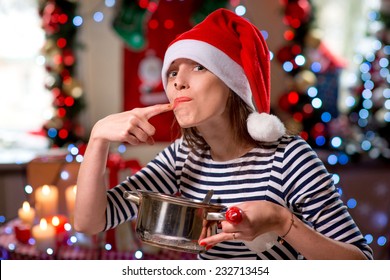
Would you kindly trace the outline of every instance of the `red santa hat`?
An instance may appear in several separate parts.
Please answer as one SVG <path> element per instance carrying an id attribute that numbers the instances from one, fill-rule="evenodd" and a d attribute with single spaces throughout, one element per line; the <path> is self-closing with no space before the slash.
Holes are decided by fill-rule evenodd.
<path id="1" fill-rule="evenodd" d="M 285 133 L 285 127 L 277 117 L 270 114 L 270 54 L 265 41 L 259 30 L 247 20 L 226 9 L 218 9 L 212 13 L 200 23 L 171 42 L 165 54 L 162 70 L 162 81 L 165 90 L 167 85 L 167 71 L 173 61 L 179 58 L 186 58 L 198 62 L 218 77 L 255 111 L 247 119 L 248 132 L 254 140 L 270 142 L 277 140 Z"/>

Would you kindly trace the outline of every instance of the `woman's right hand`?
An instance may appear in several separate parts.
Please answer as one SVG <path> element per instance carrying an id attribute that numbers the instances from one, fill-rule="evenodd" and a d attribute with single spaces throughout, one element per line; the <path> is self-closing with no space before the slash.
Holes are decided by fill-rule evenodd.
<path id="1" fill-rule="evenodd" d="M 92 130 L 83 161 L 80 167 L 77 182 L 77 189 L 74 220 L 74 226 L 77 231 L 93 234 L 95 234 L 103 230 L 106 222 L 107 188 L 105 180 L 107 158 L 110 142 L 126 142 L 132 145 L 136 145 L 140 143 L 145 143 L 154 144 L 153 137 L 156 129 L 147 121 L 153 116 L 173 109 L 170 104 L 159 104 L 148 107 L 132 109 L 133 110 L 111 115 L 97 122 Z"/>
<path id="2" fill-rule="evenodd" d="M 153 136 L 155 133 L 155 127 L 150 124 L 148 120 L 152 117 L 159 114 L 172 110 L 172 106 L 169 104 L 158 104 L 142 108 L 136 108 L 132 110 L 110 115 L 98 121 L 93 128 L 91 135 L 91 139 L 97 139 L 109 142 L 126 142 L 132 145 L 136 145 L 143 143 L 154 144 Z"/>

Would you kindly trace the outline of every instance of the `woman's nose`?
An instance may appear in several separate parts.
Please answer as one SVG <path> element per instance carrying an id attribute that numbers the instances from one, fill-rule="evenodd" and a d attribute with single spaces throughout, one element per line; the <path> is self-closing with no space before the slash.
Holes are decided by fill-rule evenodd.
<path id="1" fill-rule="evenodd" d="M 181 79 L 176 79 L 175 83 L 174 81 L 174 86 L 176 90 L 181 90 L 185 89 L 189 87 L 187 82 L 185 80 Z"/>
<path id="2" fill-rule="evenodd" d="M 175 82 L 174 85 L 174 87 L 178 90 L 185 89 L 186 88 L 184 84 L 183 83 L 179 83 Z"/>

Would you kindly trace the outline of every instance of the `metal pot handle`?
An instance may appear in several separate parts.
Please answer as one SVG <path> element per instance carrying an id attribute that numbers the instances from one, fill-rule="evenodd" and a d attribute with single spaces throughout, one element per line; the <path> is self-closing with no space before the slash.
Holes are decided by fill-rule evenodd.
<path id="1" fill-rule="evenodd" d="M 124 198 L 131 201 L 132 202 L 133 202 L 138 205 L 140 204 L 141 198 L 138 192 L 134 191 L 125 191 L 123 195 Z"/>
<path id="2" fill-rule="evenodd" d="M 226 212 L 208 212 L 206 216 L 206 220 L 211 221 L 221 221 L 226 220 L 226 215 L 225 217 Z"/>
<path id="3" fill-rule="evenodd" d="M 234 206 L 229 208 L 226 212 L 211 212 L 207 213 L 206 220 L 215 221 L 219 221 L 226 220 L 231 223 L 234 224 L 239 224 L 242 220 L 242 218 L 243 214 L 241 209 L 237 207 Z"/>

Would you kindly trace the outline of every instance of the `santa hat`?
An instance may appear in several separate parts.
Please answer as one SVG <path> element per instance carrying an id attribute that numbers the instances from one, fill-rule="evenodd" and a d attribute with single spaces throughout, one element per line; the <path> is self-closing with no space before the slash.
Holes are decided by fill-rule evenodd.
<path id="1" fill-rule="evenodd" d="M 248 118 L 247 123 L 248 131 L 252 138 L 258 141 L 270 142 L 279 139 L 285 132 L 284 126 L 276 116 L 270 114 L 270 57 L 268 48 L 263 37 L 257 28 L 247 20 L 226 9 L 218 9 L 212 13 L 200 23 L 171 42 L 165 54 L 162 70 L 162 81 L 165 90 L 167 85 L 167 71 L 173 61 L 179 58 L 187 58 L 201 64 L 218 77 L 231 89 L 245 101 L 254 111 Z"/>

